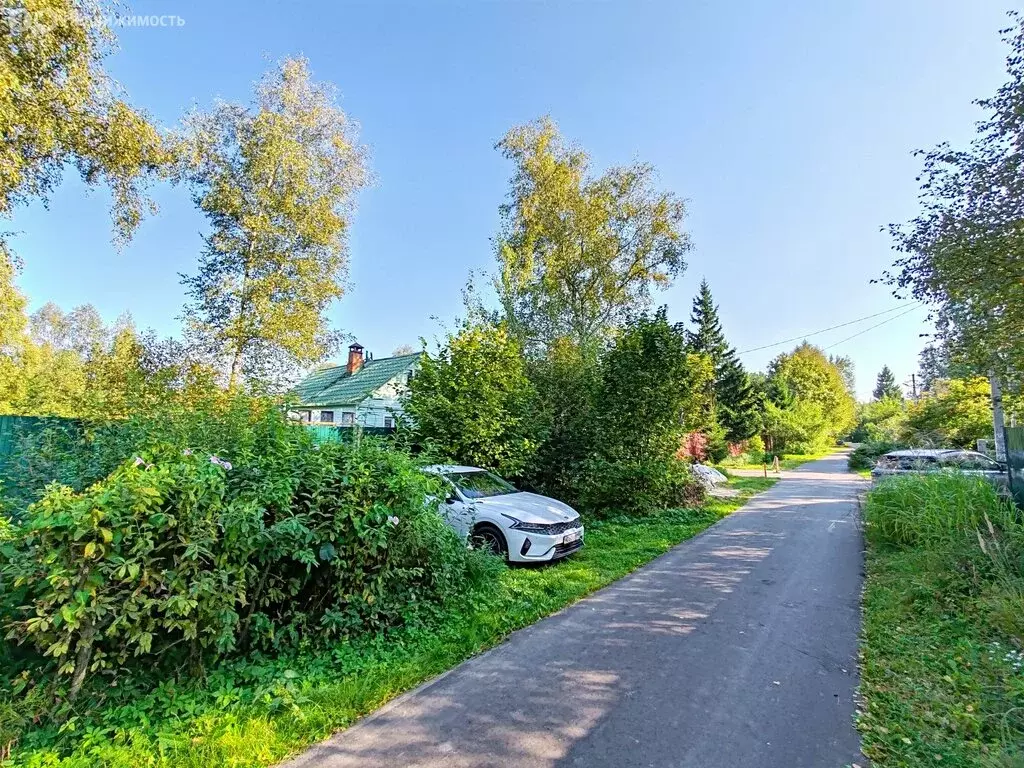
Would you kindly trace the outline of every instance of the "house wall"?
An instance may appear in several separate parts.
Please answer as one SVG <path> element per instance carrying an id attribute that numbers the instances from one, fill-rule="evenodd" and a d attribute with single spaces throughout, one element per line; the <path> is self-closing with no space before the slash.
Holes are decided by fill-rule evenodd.
<path id="1" fill-rule="evenodd" d="M 323 410 L 333 411 L 334 417 L 333 424 L 340 426 L 345 424 L 343 413 L 355 413 L 355 423 L 364 427 L 385 427 L 385 418 L 392 417 L 396 419 L 403 411 L 400 399 L 408 392 L 407 374 L 403 373 L 372 392 L 370 396 L 356 407 L 351 406 L 319 409 L 311 409 L 309 423 L 321 423 Z"/>
<path id="2" fill-rule="evenodd" d="M 373 392 L 369 398 L 361 403 L 356 411 L 357 424 L 367 427 L 385 427 L 385 418 L 392 417 L 396 418 L 403 413 L 401 399 L 408 391 L 408 387 L 404 380 L 406 373 L 386 383 Z"/>

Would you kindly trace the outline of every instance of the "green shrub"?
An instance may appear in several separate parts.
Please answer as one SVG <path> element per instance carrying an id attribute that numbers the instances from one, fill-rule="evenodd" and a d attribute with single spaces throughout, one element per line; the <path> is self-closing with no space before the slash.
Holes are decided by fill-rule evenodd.
<path id="1" fill-rule="evenodd" d="M 694 478 L 687 463 L 677 459 L 637 461 L 610 461 L 596 456 L 587 467 L 589 481 L 583 490 L 582 504 L 597 516 L 644 515 L 666 508 L 694 506 L 705 497 L 705 487 Z"/>
<path id="2" fill-rule="evenodd" d="M 948 540 L 976 536 L 979 529 L 986 525 L 986 518 L 1000 528 L 1014 528 L 1017 512 L 1012 502 L 1000 496 L 995 487 L 984 479 L 952 472 L 887 477 L 868 493 L 864 509 L 867 536 L 876 542 L 884 542 L 901 546 L 933 545 Z"/>
<path id="3" fill-rule="evenodd" d="M 893 442 L 879 441 L 881 442 L 869 442 L 859 445 L 850 455 L 848 459 L 848 467 L 852 470 L 859 470 L 872 469 L 875 465 L 877 458 L 891 451 L 906 447 L 905 445 Z"/>
<path id="4" fill-rule="evenodd" d="M 8 587 L 4 608 L 8 637 L 39 655 L 35 664 L 28 660 L 22 687 L 39 686 L 51 672 L 60 699 L 69 701 L 97 674 L 109 682 L 138 665 L 197 666 L 242 648 L 316 645 L 329 638 L 400 624 L 421 609 L 461 594 L 478 558 L 440 518 L 431 499 L 437 496 L 436 480 L 420 472 L 410 458 L 370 439 L 356 444 L 315 445 L 304 428 L 287 425 L 281 416 L 267 413 L 241 451 L 252 461 L 239 464 L 189 449 L 163 447 L 118 467 L 109 477 L 79 492 L 58 484 L 50 486 L 3 542 L 0 576 Z"/>

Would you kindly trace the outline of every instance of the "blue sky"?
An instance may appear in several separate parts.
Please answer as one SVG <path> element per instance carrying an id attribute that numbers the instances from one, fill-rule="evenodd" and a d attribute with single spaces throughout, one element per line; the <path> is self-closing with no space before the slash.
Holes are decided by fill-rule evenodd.
<path id="1" fill-rule="evenodd" d="M 331 313 L 334 323 L 381 357 L 400 344 L 433 337 L 461 311 L 460 295 L 469 271 L 492 268 L 492 243 L 511 168 L 492 147 L 510 126 L 550 113 L 567 136 L 590 152 L 596 169 L 640 159 L 656 165 L 662 186 L 689 200 L 688 227 L 695 245 L 686 274 L 655 300 L 668 305 L 672 319 L 685 319 L 700 278 L 709 280 L 730 342 L 742 351 L 882 311 L 896 305 L 885 287 L 871 284 L 894 259 L 883 226 L 915 215 L 919 162 L 910 153 L 943 140 L 965 143 L 981 113 L 971 103 L 1002 83 L 1005 49 L 997 36 L 1010 3 L 985 0 L 863 0 L 853 3 L 789 0 L 783 3 L 694 1 L 656 2 L 480 0 L 330 2 L 134 0 L 130 13 L 179 15 L 184 26 L 120 29 L 120 49 L 107 63 L 133 102 L 170 127 L 189 106 L 209 106 L 215 97 L 248 102 L 253 83 L 273 60 L 298 53 L 309 57 L 315 77 L 337 84 L 343 109 L 361 124 L 377 183 L 360 197 L 351 237 L 351 291 Z M 139 326 L 175 334 L 184 298 L 177 274 L 194 270 L 204 224 L 184 189 L 157 189 L 161 213 L 146 220 L 132 244 L 119 253 L 111 246 L 107 196 L 68 178 L 46 208 L 37 204 L 18 210 L 11 225 L 25 268 L 19 282 L 35 308 L 50 299 L 67 308 L 90 301 L 109 319 L 130 310 Z M 854 358 L 859 394 L 866 398 L 883 363 L 903 381 L 915 369 L 926 312 L 918 310 L 829 350 Z M 809 338 L 825 347 L 888 316 Z M 743 355 L 748 368 L 761 370 L 784 346 Z"/>

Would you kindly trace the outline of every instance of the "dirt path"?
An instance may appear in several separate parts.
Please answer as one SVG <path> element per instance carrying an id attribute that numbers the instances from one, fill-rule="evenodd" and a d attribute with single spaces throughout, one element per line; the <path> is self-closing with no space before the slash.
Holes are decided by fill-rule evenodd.
<path id="1" fill-rule="evenodd" d="M 588 768 L 746 768 L 830 768 L 862 763 L 853 723 L 862 546 L 856 518 L 856 494 L 865 481 L 845 470 L 845 456 L 834 456 L 783 473 L 783 481 L 722 522 L 609 587 L 513 636 L 505 643 L 416 690 L 288 764 L 289 768 L 339 768 L 353 766 L 426 766 L 441 768 L 580 766 Z"/>

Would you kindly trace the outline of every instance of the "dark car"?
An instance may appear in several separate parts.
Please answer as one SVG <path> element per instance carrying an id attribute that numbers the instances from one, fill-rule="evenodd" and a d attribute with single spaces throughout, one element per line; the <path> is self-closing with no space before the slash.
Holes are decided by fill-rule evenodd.
<path id="1" fill-rule="evenodd" d="M 872 478 L 877 479 L 894 475 L 927 473 L 941 471 L 957 471 L 986 478 L 1002 489 L 1008 487 L 1008 476 L 1006 466 L 979 452 L 961 449 L 910 449 L 893 451 L 879 457 L 872 471 Z"/>

